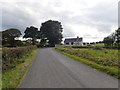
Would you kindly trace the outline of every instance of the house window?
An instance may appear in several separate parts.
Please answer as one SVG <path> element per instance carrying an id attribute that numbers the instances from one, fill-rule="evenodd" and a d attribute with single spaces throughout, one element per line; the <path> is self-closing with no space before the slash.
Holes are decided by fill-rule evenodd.
<path id="1" fill-rule="evenodd" d="M 73 42 L 71 42 L 71 45 L 73 45 Z"/>
<path id="2" fill-rule="evenodd" d="M 66 45 L 69 45 L 69 43 L 66 43 Z"/>

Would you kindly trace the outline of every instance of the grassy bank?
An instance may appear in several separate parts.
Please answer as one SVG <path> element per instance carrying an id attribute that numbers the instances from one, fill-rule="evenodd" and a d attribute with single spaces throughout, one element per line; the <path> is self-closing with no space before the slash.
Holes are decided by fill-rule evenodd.
<path id="1" fill-rule="evenodd" d="M 22 63 L 26 60 L 22 59 L 23 58 L 28 54 L 30 53 L 38 47 L 32 45 L 30 46 L 18 47 L 8 48 L 6 47 L 2 49 L 2 71 L 3 73 L 12 68 L 16 67 L 18 63 L 19 64 Z"/>
<path id="2" fill-rule="evenodd" d="M 3 72 L 2 79 L 2 88 L 5 88 L 3 89 L 8 88 L 15 88 L 19 85 L 21 80 L 26 73 L 32 63 L 35 59 L 35 57 L 37 53 L 38 50 L 36 49 L 26 55 L 22 58 L 20 59 L 25 61 L 21 63 L 16 65 L 17 66 L 13 68 L 8 70 L 4 73 Z"/>
<path id="3" fill-rule="evenodd" d="M 75 60 L 83 63 L 89 66 L 98 70 L 106 73 L 114 77 L 119 78 L 120 78 L 120 73 L 118 73 L 120 68 L 119 63 L 120 65 L 120 62 L 118 58 L 118 50 L 112 49 L 87 49 L 81 48 L 83 49 L 78 48 L 80 49 L 65 47 L 58 47 L 54 49 L 61 53 Z"/>

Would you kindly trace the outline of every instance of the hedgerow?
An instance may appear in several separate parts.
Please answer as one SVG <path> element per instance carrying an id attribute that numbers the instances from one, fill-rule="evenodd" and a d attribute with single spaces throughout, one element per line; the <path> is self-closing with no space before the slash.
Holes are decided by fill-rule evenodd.
<path id="1" fill-rule="evenodd" d="M 3 48 L 2 51 L 2 72 L 6 72 L 5 71 L 10 69 L 16 66 L 16 65 L 25 61 L 23 58 L 24 57 L 28 55 L 28 54 L 32 52 L 32 50 L 36 49 L 38 47 L 34 46 L 24 46 L 26 47 L 22 47 L 8 48 Z"/>

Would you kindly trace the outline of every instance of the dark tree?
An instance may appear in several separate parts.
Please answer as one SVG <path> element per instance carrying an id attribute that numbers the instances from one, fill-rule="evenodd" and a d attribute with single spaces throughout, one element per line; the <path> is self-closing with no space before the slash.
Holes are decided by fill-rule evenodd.
<path id="1" fill-rule="evenodd" d="M 108 36 L 109 37 L 105 37 L 103 41 L 105 46 L 110 46 L 111 47 L 113 45 L 114 41 L 114 39 Z"/>
<path id="2" fill-rule="evenodd" d="M 116 31 L 115 35 L 116 37 L 116 43 L 120 43 L 120 29 L 119 27 Z"/>
<path id="3" fill-rule="evenodd" d="M 120 47 L 118 45 L 120 45 L 120 28 L 117 29 L 114 33 L 111 34 L 112 34 L 104 38 L 103 43 L 105 44 L 105 46 L 114 46 L 114 47 Z M 117 45 L 117 46 L 116 45 Z"/>
<path id="4" fill-rule="evenodd" d="M 34 45 L 36 40 L 38 36 L 38 28 L 34 27 L 35 26 L 31 26 L 29 27 L 31 28 L 27 27 L 24 33 L 26 34 L 22 37 L 25 38 L 32 38 L 32 44 Z"/>
<path id="5" fill-rule="evenodd" d="M 4 31 L 2 31 L 2 43 L 3 45 L 7 45 L 12 47 L 15 46 L 15 39 L 16 37 L 20 37 L 21 33 L 20 30 L 13 28 L 9 29 L 8 29 Z"/>
<path id="6" fill-rule="evenodd" d="M 50 46 L 55 46 L 55 44 L 60 44 L 62 40 L 63 37 L 62 32 L 62 28 L 63 30 L 61 23 L 57 21 L 47 20 L 49 21 L 47 21 L 43 23 L 42 24 L 41 28 L 40 29 L 41 39 L 47 39 Z"/>
<path id="7" fill-rule="evenodd" d="M 99 43 L 103 43 L 103 41 L 99 41 Z"/>
<path id="8" fill-rule="evenodd" d="M 41 39 L 40 46 L 41 47 L 47 46 L 47 39 Z"/>

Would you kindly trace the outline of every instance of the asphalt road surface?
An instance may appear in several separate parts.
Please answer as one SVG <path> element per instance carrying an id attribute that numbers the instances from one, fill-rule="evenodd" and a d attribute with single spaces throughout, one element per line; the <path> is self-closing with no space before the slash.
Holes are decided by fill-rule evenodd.
<path id="1" fill-rule="evenodd" d="M 42 50 L 41 48 L 37 55 L 36 59 L 32 65 L 28 72 L 22 81 L 19 87 L 20 88 L 118 88 L 118 81 L 117 79 L 110 76 L 104 73 L 98 71 L 85 65 L 80 63 L 80 62 L 75 61 L 61 54 L 50 48 L 43 48 Z"/>

